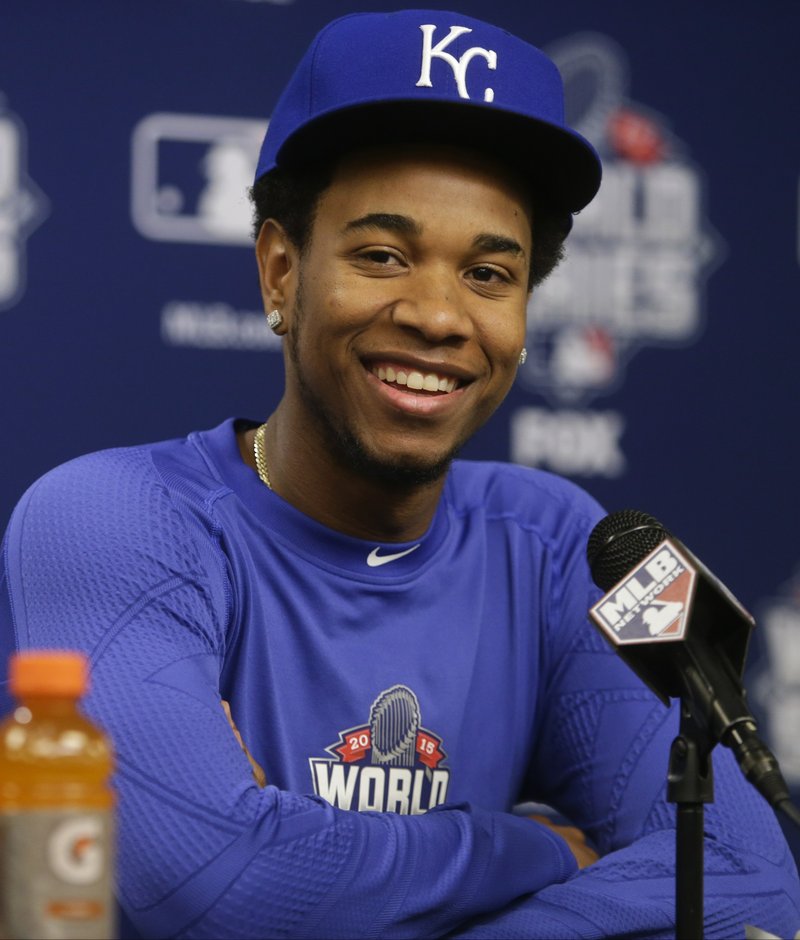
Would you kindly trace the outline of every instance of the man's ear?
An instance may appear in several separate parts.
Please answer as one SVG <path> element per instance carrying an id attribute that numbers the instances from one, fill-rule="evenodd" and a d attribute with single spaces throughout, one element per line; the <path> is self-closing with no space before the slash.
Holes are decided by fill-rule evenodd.
<path id="1" fill-rule="evenodd" d="M 255 245 L 262 301 L 267 314 L 276 309 L 281 315 L 283 323 L 273 331 L 282 335 L 287 331 L 289 318 L 294 307 L 294 301 L 297 272 L 298 252 L 281 225 L 273 219 L 268 219 L 263 223 Z"/>

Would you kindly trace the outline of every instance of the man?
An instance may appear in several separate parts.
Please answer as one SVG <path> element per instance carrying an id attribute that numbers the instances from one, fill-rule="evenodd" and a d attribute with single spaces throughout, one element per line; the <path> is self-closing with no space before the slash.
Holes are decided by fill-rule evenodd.
<path id="1" fill-rule="evenodd" d="M 112 734 L 119 753 L 120 891 L 126 930 L 150 937 L 669 936 L 673 930 L 673 808 L 663 801 L 667 753 L 676 717 L 655 699 L 588 626 L 587 609 L 597 596 L 584 560 L 587 537 L 603 512 L 584 492 L 550 475 L 509 466 L 453 461 L 460 447 L 505 398 L 523 350 L 529 290 L 556 262 L 573 213 L 587 204 L 599 187 L 599 163 L 590 145 L 563 124 L 560 78 L 543 54 L 501 30 L 456 13 L 414 11 L 346 17 L 322 30 L 273 112 L 256 176 L 257 260 L 269 326 L 284 338 L 285 394 L 268 421 L 232 421 L 180 441 L 90 455 L 47 474 L 23 497 L 7 533 L 0 620 L 4 647 L 74 646 L 92 655 L 92 712 Z M 718 804 L 708 809 L 708 936 L 742 935 L 747 921 L 780 933 L 800 924 L 797 873 L 770 811 L 724 755 L 716 761 Z M 522 800 L 546 801 L 580 828 L 571 829 L 510 813 Z M 268 784 L 259 787 L 221 706 L 222 700 L 250 757 Z"/>

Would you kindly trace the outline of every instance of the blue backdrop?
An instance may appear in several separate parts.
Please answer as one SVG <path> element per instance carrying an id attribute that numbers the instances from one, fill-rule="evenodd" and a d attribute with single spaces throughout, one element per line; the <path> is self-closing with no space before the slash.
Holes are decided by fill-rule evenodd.
<path id="1" fill-rule="evenodd" d="M 599 199 L 577 219 L 566 263 L 533 300 L 529 313 L 529 360 L 501 413 L 470 445 L 466 455 L 509 459 L 571 475 L 612 510 L 630 505 L 654 513 L 703 559 L 759 618 L 747 677 L 752 699 L 791 782 L 800 789 L 800 561 L 796 480 L 800 466 L 795 414 L 800 387 L 798 192 L 800 161 L 796 64 L 800 9 L 795 0 L 641 3 L 630 0 L 566 0 L 548 5 L 519 0 L 459 0 L 460 11 L 493 20 L 551 52 L 565 76 L 570 117 L 601 151 L 607 170 Z M 311 0 L 5 0 L 0 16 L 0 394 L 4 407 L 0 527 L 26 486 L 49 467 L 86 451 L 180 435 L 233 414 L 261 417 L 276 403 L 281 385 L 279 348 L 263 323 L 245 197 L 259 141 L 278 92 L 315 31 L 332 17 L 356 10 L 393 10 L 397 3 Z"/>

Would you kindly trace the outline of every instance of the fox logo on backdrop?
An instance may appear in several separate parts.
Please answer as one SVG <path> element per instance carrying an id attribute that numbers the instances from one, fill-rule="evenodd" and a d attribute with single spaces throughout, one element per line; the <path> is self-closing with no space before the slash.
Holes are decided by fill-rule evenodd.
<path id="1" fill-rule="evenodd" d="M 446 801 L 450 775 L 449 768 L 440 766 L 447 759 L 439 736 L 422 726 L 419 702 L 413 691 L 405 685 L 395 685 L 379 694 L 371 705 L 368 722 L 340 731 L 338 740 L 326 748 L 332 758 L 309 758 L 315 793 L 339 808 L 363 811 L 395 812 L 402 814 L 420 814 Z"/>
<path id="2" fill-rule="evenodd" d="M 27 174 L 27 155 L 25 127 L 20 118 L 5 108 L 4 98 L 0 93 L 0 234 L 0 310 L 6 309 L 18 303 L 24 293 L 26 284 L 26 240 L 45 218 L 48 210 L 48 201 Z"/>
<path id="3" fill-rule="evenodd" d="M 722 256 L 721 242 L 704 213 L 704 176 L 687 155 L 687 147 L 671 132 L 667 118 L 628 98 L 628 66 L 625 51 L 600 33 L 571 36 L 547 50 L 564 76 L 567 121 L 594 144 L 604 161 L 603 183 L 596 199 L 578 215 L 567 243 L 567 261 L 534 293 L 528 316 L 527 361 L 519 370 L 520 383 L 549 400 L 551 408 L 520 408 L 512 418 L 512 460 L 574 475 L 619 477 L 627 468 L 620 444 L 625 422 L 620 412 L 588 409 L 589 402 L 620 387 L 628 361 L 645 345 L 681 347 L 696 341 L 704 319 L 704 283 Z"/>

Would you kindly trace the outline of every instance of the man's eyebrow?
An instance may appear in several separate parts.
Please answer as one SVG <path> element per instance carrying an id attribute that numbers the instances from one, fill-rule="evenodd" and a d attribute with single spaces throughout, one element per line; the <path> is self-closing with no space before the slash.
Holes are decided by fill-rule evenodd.
<path id="1" fill-rule="evenodd" d="M 477 235 L 473 240 L 473 247 L 492 253 L 508 253 L 525 258 L 526 254 L 524 249 L 515 239 L 505 236 L 487 233 Z"/>
<path id="2" fill-rule="evenodd" d="M 422 234 L 422 226 L 412 218 L 401 214 L 374 212 L 350 221 L 343 227 L 343 233 L 369 229 L 382 229 L 397 232 L 401 234 L 418 236 Z M 481 233 L 474 238 L 472 243 L 474 248 L 493 253 L 509 253 L 522 258 L 526 258 L 526 253 L 521 244 L 511 237 L 488 233 Z"/>
<path id="3" fill-rule="evenodd" d="M 421 226 L 410 217 L 398 214 L 377 212 L 364 215 L 347 223 L 343 229 L 343 233 L 367 229 L 384 229 L 407 235 L 420 235 L 422 231 Z"/>

